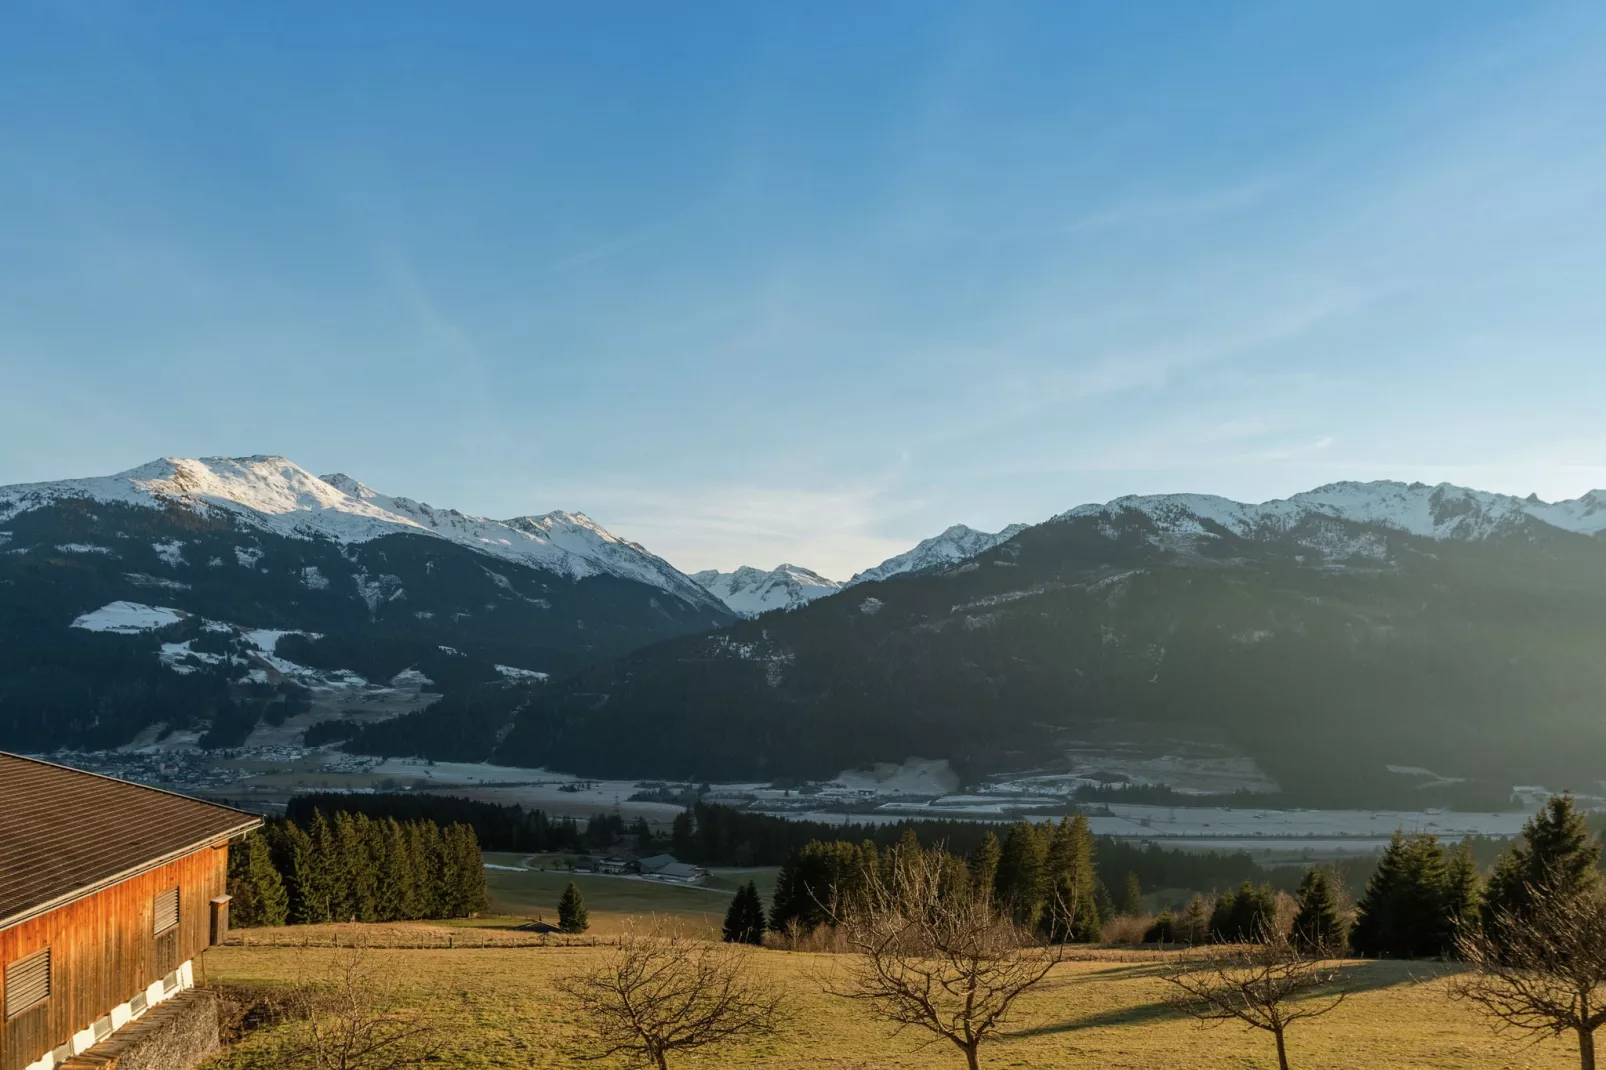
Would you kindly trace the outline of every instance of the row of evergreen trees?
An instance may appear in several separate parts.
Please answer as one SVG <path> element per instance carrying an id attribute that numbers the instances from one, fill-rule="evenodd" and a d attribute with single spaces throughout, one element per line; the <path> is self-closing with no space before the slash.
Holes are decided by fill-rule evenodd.
<path id="1" fill-rule="evenodd" d="M 401 822 L 392 818 L 370 819 L 366 814 L 336 813 L 331 820 L 315 809 L 308 821 L 272 820 L 231 853 L 229 872 L 232 923 L 242 927 L 346 921 L 373 922 L 467 916 L 489 908 L 482 857 L 473 829 L 463 824 L 440 825 L 428 820 Z"/>
<path id="2" fill-rule="evenodd" d="M 1017 923 L 1056 941 L 1097 941 L 1103 922 L 1113 911 L 1097 873 L 1094 840 L 1085 817 L 1078 815 L 1051 827 L 1022 822 L 1010 828 L 1002 841 L 989 829 L 968 859 L 938 846 L 925 851 L 942 871 L 943 885 L 956 891 L 983 890 Z M 767 926 L 779 932 L 795 926 L 806 931 L 829 922 L 833 904 L 850 900 L 861 891 L 870 872 L 889 872 L 899 852 L 921 852 L 923 848 L 913 829 L 905 829 L 897 845 L 884 848 L 869 840 L 856 844 L 839 841 L 812 841 L 782 864 Z M 728 920 L 743 932 L 751 930 L 751 920 Z"/>
<path id="3" fill-rule="evenodd" d="M 1457 933 L 1488 923 L 1503 912 L 1522 917 L 1530 910 L 1536 889 L 1569 896 L 1599 882 L 1602 847 L 1569 795 L 1554 796 L 1525 826 L 1520 839 L 1496 861 L 1483 887 L 1469 845 L 1448 849 L 1435 836 L 1396 834 L 1383 854 L 1358 904 L 1350 942 L 1359 953 L 1395 957 L 1416 957 L 1454 954 Z"/>

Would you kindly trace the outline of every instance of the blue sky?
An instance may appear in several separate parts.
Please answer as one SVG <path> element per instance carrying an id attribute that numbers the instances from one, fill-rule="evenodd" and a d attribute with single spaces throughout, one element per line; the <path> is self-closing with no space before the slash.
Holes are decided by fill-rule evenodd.
<path id="1" fill-rule="evenodd" d="M 1416 478 L 1560 498 L 1606 482 L 1606 7 L 1507 3 L 721 3 L 245 5 L 19 0 L 0 17 L 0 484 L 116 471 L 161 455 L 281 453 L 316 471 L 345 470 L 381 490 L 495 516 L 578 508 L 688 569 L 795 561 L 841 578 L 957 521 L 991 529 L 1125 493 L 1192 490 L 1260 501 L 1339 479 Z"/>

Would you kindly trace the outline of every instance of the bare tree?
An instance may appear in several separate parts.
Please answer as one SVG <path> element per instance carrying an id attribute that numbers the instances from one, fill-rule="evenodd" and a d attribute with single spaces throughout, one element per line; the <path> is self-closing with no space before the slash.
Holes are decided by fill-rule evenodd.
<path id="1" fill-rule="evenodd" d="M 646 934 L 627 932 L 601 965 L 582 975 L 560 981 L 559 986 L 581 1009 L 593 1034 L 596 1059 L 623 1053 L 659 1070 L 666 1070 L 670 1052 L 707 1048 L 773 1034 L 784 1018 L 784 997 L 751 981 L 752 947 L 740 944 L 714 943 L 691 937 L 677 930 L 656 927 Z"/>
<path id="2" fill-rule="evenodd" d="M 423 1012 L 407 1004 L 365 946 L 339 949 L 319 960 L 322 965 L 303 973 L 275 1015 L 286 1023 L 269 1044 L 248 1052 L 245 1064 L 299 1070 L 414 1070 L 440 1055 L 447 1035 Z"/>
<path id="3" fill-rule="evenodd" d="M 1473 1002 L 1493 1019 L 1497 1031 L 1516 1030 L 1536 1037 L 1575 1035 L 1582 1070 L 1595 1070 L 1594 1034 L 1606 1021 L 1606 892 L 1595 886 L 1578 891 L 1562 892 L 1530 888 L 1530 907 L 1520 913 L 1502 908 L 1481 931 L 1463 931 L 1458 941 L 1458 951 L 1474 972 L 1453 984 L 1452 996 Z"/>
<path id="4" fill-rule="evenodd" d="M 947 1040 L 962 1051 L 970 1069 L 978 1070 L 980 1044 L 996 1036 L 1020 995 L 1041 981 L 1064 955 L 1061 947 L 1038 944 L 1029 931 L 1000 915 L 988 888 L 969 890 L 944 880 L 944 868 L 925 855 L 898 853 L 888 872 L 867 871 L 863 890 L 850 902 L 835 904 L 831 911 L 853 956 L 847 978 L 827 985 L 832 994 L 869 1003 L 876 1015 L 894 1024 L 896 1033 L 911 1027 L 933 1033 L 932 1044 Z"/>
<path id="5" fill-rule="evenodd" d="M 1322 948 L 1304 949 L 1279 930 L 1267 933 L 1261 942 L 1247 945 L 1209 946 L 1185 953 L 1161 977 L 1176 988 L 1167 1001 L 1176 1009 L 1208 1025 L 1235 1021 L 1274 1034 L 1280 1070 L 1289 1070 L 1284 1033 L 1294 1022 L 1326 1014 L 1336 1008 L 1348 993 L 1337 987 L 1340 969 Z"/>

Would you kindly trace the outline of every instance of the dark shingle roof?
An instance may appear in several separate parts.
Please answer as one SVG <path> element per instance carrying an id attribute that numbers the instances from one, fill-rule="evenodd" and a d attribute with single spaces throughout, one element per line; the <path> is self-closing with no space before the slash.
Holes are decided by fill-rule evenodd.
<path id="1" fill-rule="evenodd" d="M 205 846 L 256 827 L 262 821 L 256 815 L 116 779 L 0 752 L 0 929 Z"/>

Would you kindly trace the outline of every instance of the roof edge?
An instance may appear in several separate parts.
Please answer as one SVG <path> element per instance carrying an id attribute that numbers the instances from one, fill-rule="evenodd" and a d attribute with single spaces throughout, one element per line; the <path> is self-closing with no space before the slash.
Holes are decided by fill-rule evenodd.
<path id="1" fill-rule="evenodd" d="M 0 749 L 0 757 L 7 757 L 106 781 L 175 798 L 256 819 L 260 822 L 260 815 L 234 807 L 174 791 L 100 773 L 33 756 L 11 752 Z"/>
<path id="2" fill-rule="evenodd" d="M 9 917 L 0 918 L 0 932 L 66 906 L 130 879 L 159 868 L 179 859 L 253 831 L 264 823 L 263 817 L 236 811 L 249 819 L 230 829 L 216 833 L 196 842 L 57 896 L 42 903 L 31 906 Z"/>

